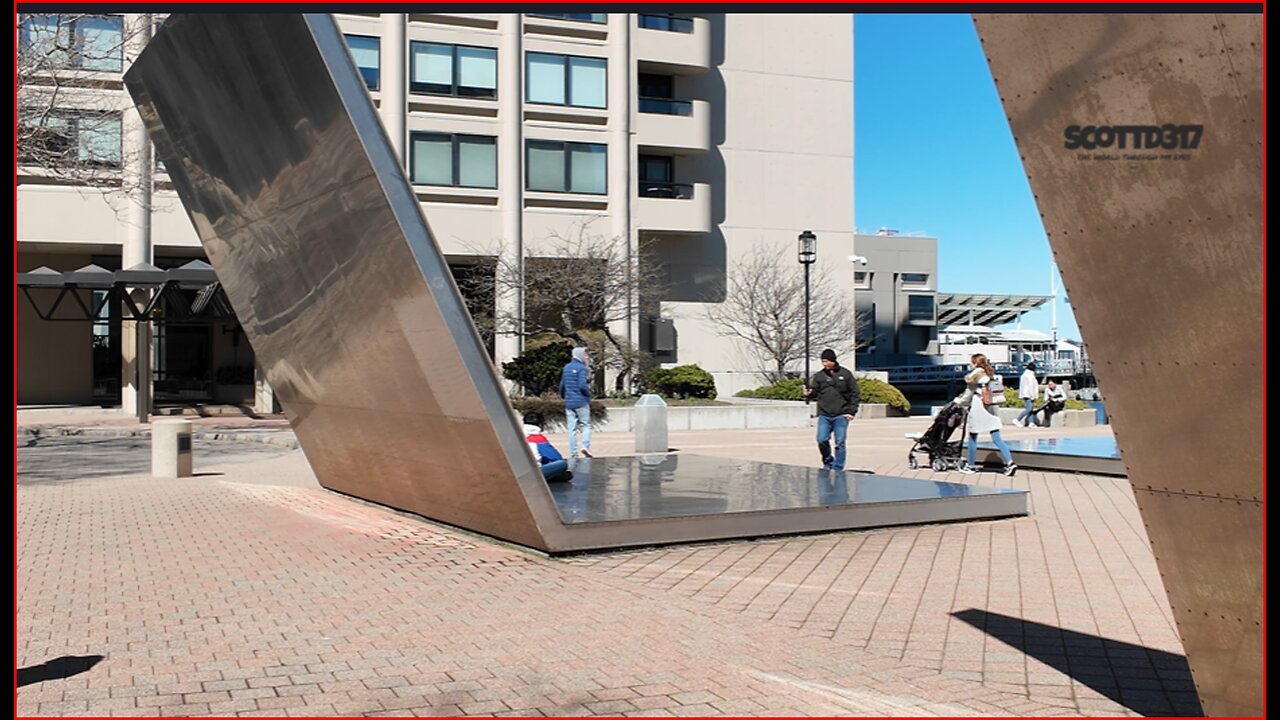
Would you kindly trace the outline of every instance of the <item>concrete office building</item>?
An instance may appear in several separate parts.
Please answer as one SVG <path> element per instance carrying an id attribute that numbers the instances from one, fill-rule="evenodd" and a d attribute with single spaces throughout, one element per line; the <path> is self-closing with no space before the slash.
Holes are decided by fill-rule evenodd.
<path id="1" fill-rule="evenodd" d="M 785 263 L 796 263 L 796 234 L 809 228 L 819 236 L 817 272 L 827 273 L 841 293 L 853 300 L 853 94 L 852 15 L 831 15 L 578 13 L 574 14 L 341 14 L 336 16 L 440 245 L 459 275 L 492 265 L 492 252 L 536 259 L 553 236 L 586 232 L 624 239 L 634 256 L 642 245 L 665 276 L 663 302 L 616 324 L 613 331 L 665 362 L 696 363 L 715 374 L 722 394 L 756 384 L 758 365 L 749 349 L 718 335 L 706 316 L 707 304 L 723 301 L 729 273 L 756 246 L 775 248 Z M 202 249 L 161 167 L 149 208 L 48 178 L 45 171 L 20 161 L 18 171 L 18 272 L 45 266 L 64 272 L 93 264 L 112 270 L 149 262 L 164 268 L 204 257 Z M 98 82 L 65 94 L 60 139 L 107 171 L 135 178 L 154 165 L 143 150 L 145 137 L 118 78 L 147 36 L 127 31 L 138 16 L 93 16 L 70 28 L 50 15 L 22 15 L 19 30 L 21 48 L 40 50 L 41 32 L 67 33 L 72 42 L 104 50 L 93 62 L 69 60 L 79 75 Z M 137 402 L 130 380 L 132 326 L 107 307 L 99 324 L 46 322 L 23 300 L 18 311 L 18 402 L 25 403 Z M 251 374 L 252 351 L 232 322 L 223 326 L 156 325 L 151 365 L 158 401 L 230 401 Z M 499 335 L 493 347 L 497 363 L 519 354 L 520 341 Z M 104 104 L 108 111 L 89 124 L 80 108 Z M 853 338 L 841 355 L 852 360 Z"/>

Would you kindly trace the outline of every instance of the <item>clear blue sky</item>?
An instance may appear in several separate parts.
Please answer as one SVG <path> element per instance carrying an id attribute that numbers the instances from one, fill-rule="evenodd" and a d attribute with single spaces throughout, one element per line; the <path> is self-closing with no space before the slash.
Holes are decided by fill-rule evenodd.
<path id="1" fill-rule="evenodd" d="M 906 233 L 920 232 L 938 239 L 939 291 L 1005 294 L 1050 294 L 1050 248 L 970 15 L 923 15 L 859 14 L 855 16 L 854 72 L 855 76 L 855 220 L 860 233 L 887 227 Z M 1079 339 L 1079 332 L 1059 280 L 1058 337 Z M 1041 309 L 1023 316 L 1022 327 L 1049 332 L 1052 324 L 1048 302 Z"/>

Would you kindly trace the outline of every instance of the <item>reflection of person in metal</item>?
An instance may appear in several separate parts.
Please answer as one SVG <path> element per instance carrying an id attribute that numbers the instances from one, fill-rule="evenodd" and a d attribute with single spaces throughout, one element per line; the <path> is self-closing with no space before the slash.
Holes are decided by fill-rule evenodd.
<path id="1" fill-rule="evenodd" d="M 828 467 L 818 471 L 818 490 L 819 502 L 823 505 L 836 505 L 849 503 L 846 474 L 842 472 L 833 472 Z"/>
<path id="2" fill-rule="evenodd" d="M 1004 461 L 1004 475 L 1012 476 L 1018 467 L 1013 463 L 1010 451 L 1000 435 L 1001 421 L 994 411 L 994 404 L 987 387 L 995 373 L 985 355 L 979 353 L 973 355 L 971 359 L 972 370 L 965 378 L 966 390 L 961 399 L 967 396 L 969 401 L 967 463 L 960 471 L 966 474 L 976 473 L 976 446 L 979 433 L 989 432 Z"/>

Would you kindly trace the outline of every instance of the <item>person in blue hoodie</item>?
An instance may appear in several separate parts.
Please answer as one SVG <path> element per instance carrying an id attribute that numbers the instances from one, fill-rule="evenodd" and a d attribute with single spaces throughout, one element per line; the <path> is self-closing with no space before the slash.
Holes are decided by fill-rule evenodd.
<path id="1" fill-rule="evenodd" d="M 571 480 L 573 476 L 568 469 L 568 463 L 543 434 L 544 417 L 534 410 L 525 414 L 523 418 L 523 426 L 529 446 L 534 455 L 539 461 L 544 478 L 549 482 L 561 482 Z"/>
<path id="2" fill-rule="evenodd" d="M 591 434 L 590 415 L 590 371 L 588 367 L 588 353 L 586 347 L 575 347 L 572 351 L 572 360 L 563 367 L 559 391 L 565 403 L 566 424 L 569 437 L 570 458 L 577 457 L 578 429 L 582 429 L 582 456 L 590 458 L 590 438 Z"/>

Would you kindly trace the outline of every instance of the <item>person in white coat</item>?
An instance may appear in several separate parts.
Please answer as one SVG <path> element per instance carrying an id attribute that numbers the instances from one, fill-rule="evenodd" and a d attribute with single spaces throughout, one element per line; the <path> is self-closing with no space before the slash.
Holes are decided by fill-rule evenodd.
<path id="1" fill-rule="evenodd" d="M 966 390 L 957 400 L 962 403 L 967 401 L 969 409 L 968 426 L 967 464 L 960 469 L 963 474 L 976 474 L 976 445 L 979 433 L 989 432 L 1004 461 L 1004 475 L 1011 476 L 1016 472 L 1017 466 L 1013 463 L 1010 451 L 1000 435 L 1002 424 L 994 409 L 997 403 L 986 388 L 995 372 L 985 355 L 979 353 L 972 356 L 971 361 L 972 372 L 965 376 Z"/>
<path id="2" fill-rule="evenodd" d="M 1015 424 L 1029 427 L 1036 423 L 1036 416 L 1034 406 L 1035 401 L 1039 393 L 1038 381 L 1035 374 L 1035 362 L 1028 362 L 1020 378 L 1018 394 L 1019 399 L 1024 400 L 1025 410 L 1016 417 Z"/>

